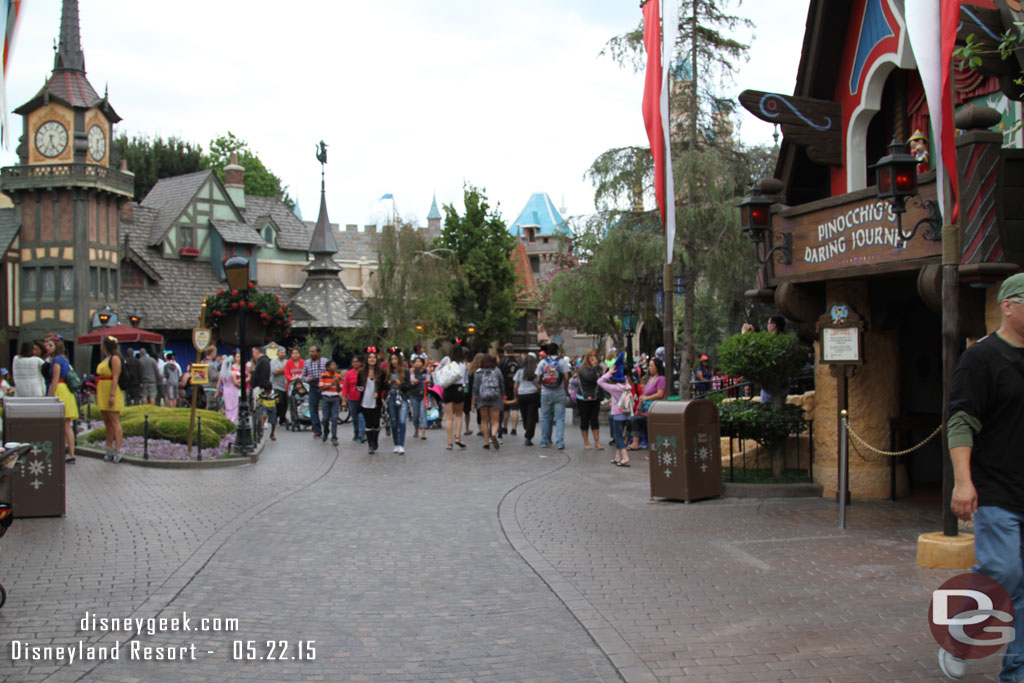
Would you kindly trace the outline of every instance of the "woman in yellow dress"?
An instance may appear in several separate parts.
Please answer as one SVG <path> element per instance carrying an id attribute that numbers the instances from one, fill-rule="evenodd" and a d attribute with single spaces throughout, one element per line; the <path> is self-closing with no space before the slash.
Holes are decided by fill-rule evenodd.
<path id="1" fill-rule="evenodd" d="M 108 335 L 103 340 L 101 347 L 104 357 L 97 367 L 97 402 L 105 427 L 105 442 L 106 448 L 105 461 L 117 463 L 121 461 L 123 454 L 123 434 L 119 416 L 124 406 L 124 395 L 118 384 L 119 377 L 123 367 L 123 360 L 121 356 L 117 339 Z"/>
<path id="2" fill-rule="evenodd" d="M 63 340 L 59 338 L 53 338 L 44 342 L 51 362 L 51 374 L 49 381 L 48 395 L 58 397 L 64 405 L 65 421 L 65 444 L 67 453 L 66 463 L 71 464 L 75 463 L 74 447 L 76 442 L 72 423 L 79 415 L 76 399 L 66 384 L 66 379 L 71 366 L 65 354 L 65 346 Z"/>

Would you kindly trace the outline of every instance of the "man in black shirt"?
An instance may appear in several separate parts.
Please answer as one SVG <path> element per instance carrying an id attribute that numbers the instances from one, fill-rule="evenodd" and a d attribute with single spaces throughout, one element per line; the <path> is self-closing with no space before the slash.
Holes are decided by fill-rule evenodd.
<path id="1" fill-rule="evenodd" d="M 1016 616 L 1016 636 L 1005 652 L 999 682 L 1024 681 L 1024 506 L 1024 323 L 1024 277 L 1023 273 L 1006 278 L 997 294 L 1002 317 L 999 329 L 968 348 L 960 359 L 952 381 L 947 434 L 955 479 L 951 508 L 960 519 L 969 520 L 973 514 L 975 526 L 975 550 L 979 562 L 973 570 L 999 582 L 1011 596 Z M 939 650 L 940 667 L 950 678 L 963 678 L 966 662 L 943 650 Z"/>
<path id="2" fill-rule="evenodd" d="M 511 433 L 515 436 L 518 422 L 518 413 L 515 409 L 514 382 L 513 378 L 521 366 L 514 352 L 514 346 L 510 343 L 506 343 L 503 348 L 503 354 L 498 366 L 503 378 L 504 399 L 503 404 L 503 410 L 504 414 L 501 423 L 500 434 L 508 434 L 508 425 L 511 414 L 515 416 Z"/>

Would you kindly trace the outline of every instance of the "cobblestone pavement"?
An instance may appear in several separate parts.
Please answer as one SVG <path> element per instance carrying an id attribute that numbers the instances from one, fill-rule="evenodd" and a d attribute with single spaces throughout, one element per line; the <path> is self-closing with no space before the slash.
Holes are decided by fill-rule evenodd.
<path id="1" fill-rule="evenodd" d="M 580 451 L 577 432 L 567 429 L 568 450 L 524 448 L 512 437 L 498 453 L 482 450 L 474 436 L 467 451 L 446 452 L 436 431 L 428 442 L 409 443 L 406 457 L 383 452 L 372 457 L 348 441 L 336 450 L 301 434 L 282 434 L 256 466 L 218 470 L 156 471 L 80 459 L 69 477 L 67 518 L 16 521 L 0 552 L 0 577 L 11 595 L 0 616 L 6 637 L 0 679 L 14 681 L 201 681 L 221 679 L 284 681 L 528 680 L 573 681 L 939 680 L 926 615 L 929 592 L 954 573 L 915 568 L 915 536 L 938 528 L 938 513 L 905 503 L 854 503 L 846 532 L 835 529 L 835 504 L 825 500 L 711 501 L 688 505 L 649 500 L 648 474 L 641 459 L 629 470 L 611 467 L 608 454 Z M 87 610 L 101 616 L 178 617 L 239 619 L 238 630 L 171 631 L 138 637 L 78 629 Z M 12 640 L 43 644 L 122 644 L 118 662 L 11 662 Z M 196 646 L 195 662 L 125 661 L 132 646 Z M 250 640 L 256 657 L 271 655 L 267 641 L 286 641 L 285 660 L 245 661 Z M 999 663 L 992 657 L 971 668 L 992 678 Z"/>

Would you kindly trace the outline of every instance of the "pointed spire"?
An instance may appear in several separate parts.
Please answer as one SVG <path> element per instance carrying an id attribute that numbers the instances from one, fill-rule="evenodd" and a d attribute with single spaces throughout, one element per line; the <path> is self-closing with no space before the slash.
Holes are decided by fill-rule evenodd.
<path id="1" fill-rule="evenodd" d="M 442 217 L 438 209 L 436 198 L 436 191 L 433 196 L 432 204 L 427 217 L 428 220 L 433 219 L 441 219 Z"/>
<path id="2" fill-rule="evenodd" d="M 81 45 L 78 0 L 63 0 L 62 9 L 59 44 L 54 62 L 54 70 L 71 70 L 85 72 L 84 55 Z"/>
<path id="3" fill-rule="evenodd" d="M 337 243 L 334 236 L 329 222 L 324 188 L 322 186 L 321 200 L 318 219 L 316 224 L 308 251 L 314 258 L 321 255 L 329 257 L 333 257 L 338 251 Z"/>

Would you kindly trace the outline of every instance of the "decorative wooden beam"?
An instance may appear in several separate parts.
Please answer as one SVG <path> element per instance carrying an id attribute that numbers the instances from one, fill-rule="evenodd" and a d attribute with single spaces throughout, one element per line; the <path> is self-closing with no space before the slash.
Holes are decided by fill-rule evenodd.
<path id="1" fill-rule="evenodd" d="M 753 115 L 767 122 L 779 124 L 785 140 L 805 148 L 809 158 L 817 164 L 842 166 L 842 109 L 838 102 L 749 90 L 740 93 L 739 100 L 742 106 Z"/>

